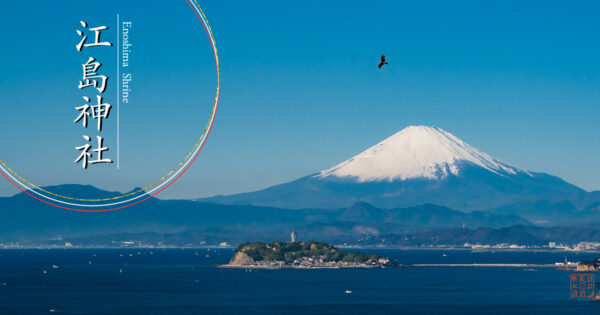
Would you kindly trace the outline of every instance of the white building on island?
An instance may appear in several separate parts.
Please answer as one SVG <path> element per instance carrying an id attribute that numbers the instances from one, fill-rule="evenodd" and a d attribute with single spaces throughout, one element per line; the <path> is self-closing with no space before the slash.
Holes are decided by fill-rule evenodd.
<path id="1" fill-rule="evenodd" d="M 291 241 L 292 243 L 296 242 L 296 238 L 297 236 L 296 231 L 292 231 L 291 234 Z"/>

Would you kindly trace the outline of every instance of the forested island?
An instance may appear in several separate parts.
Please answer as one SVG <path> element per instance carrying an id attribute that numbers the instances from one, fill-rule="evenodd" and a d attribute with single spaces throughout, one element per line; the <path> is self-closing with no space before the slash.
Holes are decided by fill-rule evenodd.
<path id="1" fill-rule="evenodd" d="M 246 243 L 239 245 L 236 252 L 229 263 L 220 267 L 241 268 L 264 268 L 268 269 L 291 268 L 379 268 L 396 266 L 396 263 L 388 258 L 381 257 L 377 254 L 365 255 L 367 254 L 356 252 L 347 252 L 339 249 L 329 244 L 314 241 L 304 242 L 280 242 L 276 241 L 271 243 L 264 243 L 258 242 Z"/>

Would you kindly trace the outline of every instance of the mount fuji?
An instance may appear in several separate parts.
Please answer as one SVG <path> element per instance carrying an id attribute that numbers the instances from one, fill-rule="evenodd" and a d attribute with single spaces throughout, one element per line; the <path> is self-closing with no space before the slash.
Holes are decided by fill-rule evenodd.
<path id="1" fill-rule="evenodd" d="M 318 174 L 319 178 L 335 177 L 340 178 L 350 178 L 357 182 L 398 181 L 404 181 L 410 179 L 430 179 L 437 180 L 444 179 L 451 175 L 459 176 L 462 168 L 468 163 L 500 175 L 515 175 L 520 173 L 532 176 L 531 174 L 506 164 L 467 144 L 458 138 L 440 128 L 419 126 L 410 126 L 354 157 Z"/>
<path id="2" fill-rule="evenodd" d="M 216 203 L 254 205 L 288 208 L 336 208 L 347 207 L 361 200 L 382 208 L 409 207 L 430 203 L 465 211 L 488 210 L 509 212 L 518 208 L 520 212 L 543 211 L 549 207 L 556 211 L 569 210 L 587 206 L 586 201 L 591 202 L 590 194 L 597 196 L 552 175 L 524 170 L 501 161 L 471 146 L 448 132 L 436 127 L 418 126 L 409 126 L 365 151 L 333 167 L 291 182 L 270 187 L 260 191 L 207 198 L 202 200 Z"/>

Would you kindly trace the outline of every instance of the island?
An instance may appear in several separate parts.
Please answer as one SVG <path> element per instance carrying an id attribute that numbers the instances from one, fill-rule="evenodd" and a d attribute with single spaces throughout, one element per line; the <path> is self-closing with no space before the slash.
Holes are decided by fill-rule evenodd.
<path id="1" fill-rule="evenodd" d="M 317 241 L 283 242 L 276 241 L 271 243 L 252 242 L 239 245 L 233 257 L 227 265 L 221 265 L 218 267 L 231 268 L 283 269 L 286 268 L 309 269 L 340 268 L 377 268 L 394 267 L 398 264 L 388 258 L 381 257 L 377 254 L 365 255 L 367 254 L 356 252 L 347 252 L 337 248 L 332 245 Z"/>

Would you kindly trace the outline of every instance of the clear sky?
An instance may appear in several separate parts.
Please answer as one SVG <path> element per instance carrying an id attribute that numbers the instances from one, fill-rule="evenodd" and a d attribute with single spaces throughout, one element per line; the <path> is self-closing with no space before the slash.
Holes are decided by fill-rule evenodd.
<path id="1" fill-rule="evenodd" d="M 550 173 L 588 190 L 600 190 L 600 57 L 600 2 L 594 1 L 258 1 L 199 1 L 214 31 L 221 63 L 221 102 L 212 134 L 194 166 L 160 198 L 188 198 L 251 191 L 298 178 L 335 165 L 409 125 L 439 126 L 493 156 L 520 168 Z M 214 97 L 215 71 L 208 40 L 201 25 L 184 0 L 143 3 L 137 1 L 69 2 L 13 1 L 4 3 L 0 15 L 1 48 L 0 107 L 0 158 L 36 185 L 87 183 L 106 189 L 124 191 L 154 182 L 183 159 L 203 130 Z M 134 77 L 130 104 L 121 105 L 120 169 L 104 165 L 84 170 L 74 162 L 83 134 L 96 135 L 95 131 L 73 123 L 84 95 L 96 95 L 77 88 L 83 62 L 91 55 L 103 63 L 104 73 L 110 77 L 105 100 L 116 102 L 116 47 L 98 47 L 77 53 L 79 21 L 85 20 L 92 26 L 109 25 L 102 38 L 116 43 L 116 14 L 133 22 L 131 65 L 128 70 Z M 105 121 L 103 134 L 114 158 L 116 149 L 116 114 Z M 12 195 L 18 190 L 5 182 L 0 182 L 0 195 Z M 377 66 L 381 54 L 386 55 L 390 64 L 380 71 Z"/>

